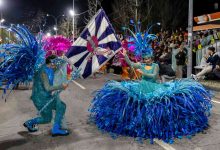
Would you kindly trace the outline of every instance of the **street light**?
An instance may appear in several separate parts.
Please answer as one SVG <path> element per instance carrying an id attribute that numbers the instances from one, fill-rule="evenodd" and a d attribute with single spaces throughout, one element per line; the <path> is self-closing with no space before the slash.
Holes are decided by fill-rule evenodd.
<path id="1" fill-rule="evenodd" d="M 74 5 L 74 1 L 73 4 L 73 9 L 69 10 L 69 14 L 72 16 L 73 20 L 72 19 L 73 28 L 73 32 L 72 30 L 73 36 L 73 41 L 74 43 L 75 31 L 75 16 Z"/>
<path id="2" fill-rule="evenodd" d="M 69 14 L 72 16 L 76 15 L 75 14 L 74 10 L 69 10 Z"/>
<path id="3" fill-rule="evenodd" d="M 4 4 L 4 1 L 2 0 L 0 0 L 0 6 L 1 8 Z"/>
<path id="4" fill-rule="evenodd" d="M 149 33 L 153 26 L 154 27 L 156 25 L 161 26 L 161 23 L 159 22 L 155 23 L 157 24 L 153 24 L 148 28 L 147 33 Z"/>
<path id="5" fill-rule="evenodd" d="M 73 16 L 73 41 L 74 43 L 75 31 L 75 16 L 74 18 L 75 13 L 74 0 L 73 1 L 73 14 L 72 12 Z"/>
<path id="6" fill-rule="evenodd" d="M 56 26 L 53 28 L 56 32 L 58 30 Z"/>
<path id="7" fill-rule="evenodd" d="M 5 22 L 5 19 L 1 19 L 0 22 L 1 24 Z"/>
<path id="8" fill-rule="evenodd" d="M 161 24 L 162 23 L 158 22 L 157 25 L 160 26 Z"/>
<path id="9" fill-rule="evenodd" d="M 49 33 L 46 33 L 46 36 L 49 37 L 51 36 L 51 33 L 47 32 Z"/>
<path id="10" fill-rule="evenodd" d="M 57 35 L 58 27 L 57 29 L 58 25 L 58 20 L 60 17 L 64 17 L 66 15 L 63 14 L 56 17 L 53 15 L 48 14 L 45 16 L 50 17 L 52 17 L 55 21 L 55 25 L 54 30 L 56 31 L 56 35 Z"/>
<path id="11" fill-rule="evenodd" d="M 2 25 L 4 22 L 6 20 L 2 18 L 0 21 L 0 25 Z M 1 39 L 2 37 L 2 27 L 0 31 L 1 33 Z"/>
<path id="12" fill-rule="evenodd" d="M 4 0 L 0 0 L 0 5 L 1 11 L 0 9 L 1 13 L 1 22 L 2 21 L 3 17 L 2 10 L 2 8 L 4 4 Z M 0 23 L 3 23 L 5 21 L 2 22 Z"/>

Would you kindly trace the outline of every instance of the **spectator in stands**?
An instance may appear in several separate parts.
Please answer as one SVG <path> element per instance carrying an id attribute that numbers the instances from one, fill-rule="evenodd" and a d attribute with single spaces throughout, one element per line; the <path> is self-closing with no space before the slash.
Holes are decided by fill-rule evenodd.
<path id="1" fill-rule="evenodd" d="M 214 30 L 213 33 L 214 40 L 219 40 L 218 33 L 218 31 L 216 30 Z"/>
<path id="2" fill-rule="evenodd" d="M 204 47 L 207 45 L 208 45 L 207 32 L 206 34 L 202 34 L 201 44 L 203 48 Z"/>
<path id="3" fill-rule="evenodd" d="M 213 44 L 214 44 L 215 40 L 214 41 L 213 31 L 211 29 L 208 33 L 207 39 L 208 43 L 208 45 Z"/>
<path id="4" fill-rule="evenodd" d="M 165 82 L 165 78 L 171 78 L 171 77 L 175 78 L 175 73 L 172 68 L 171 66 L 172 60 L 172 51 L 171 53 L 172 49 L 170 48 L 165 48 L 164 52 L 159 59 L 159 74 L 163 82 Z"/>
<path id="5" fill-rule="evenodd" d="M 218 33 L 216 33 L 219 41 L 220 39 L 220 30 L 218 28 L 216 32 Z"/>
<path id="6" fill-rule="evenodd" d="M 208 73 L 212 72 L 216 67 L 216 65 L 219 59 L 219 57 L 217 53 L 215 53 L 215 48 L 213 47 L 209 47 L 208 50 L 208 56 L 206 58 L 207 61 L 206 61 L 208 65 L 203 68 L 203 70 L 196 75 L 191 74 L 193 75 L 191 75 L 193 79 L 198 80 L 202 78 L 202 77 Z"/>
<path id="7" fill-rule="evenodd" d="M 172 57 L 171 48 L 166 47 L 164 50 L 163 54 L 159 57 L 159 59 L 160 63 L 167 64 L 171 64 L 172 62 Z"/>
<path id="8" fill-rule="evenodd" d="M 216 64 L 216 66 L 214 70 L 213 71 L 214 75 L 219 79 L 220 79 L 220 58 L 219 58 Z"/>
<path id="9" fill-rule="evenodd" d="M 180 45 L 179 51 L 176 55 L 175 57 L 176 59 L 176 65 L 177 63 L 176 72 L 176 77 L 178 78 L 182 78 L 183 76 L 183 66 L 185 65 L 186 57 L 186 52 L 184 50 L 184 45 L 182 45 L 184 44 Z"/>
<path id="10" fill-rule="evenodd" d="M 159 47 L 155 47 L 154 55 L 154 59 L 156 63 L 159 62 L 159 59 L 162 54 L 161 48 Z"/>

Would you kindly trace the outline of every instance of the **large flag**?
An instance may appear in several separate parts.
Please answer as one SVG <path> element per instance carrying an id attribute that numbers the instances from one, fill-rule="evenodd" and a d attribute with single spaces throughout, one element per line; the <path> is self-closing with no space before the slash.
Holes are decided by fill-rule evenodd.
<path id="1" fill-rule="evenodd" d="M 81 73 L 82 78 L 86 78 L 95 72 L 99 69 L 110 59 L 120 50 L 121 46 L 121 44 L 115 33 L 115 32 L 109 20 L 104 11 L 104 10 L 100 9 L 96 14 L 90 21 L 86 27 L 78 38 L 74 43 L 74 44 L 69 50 L 66 55 L 69 59 L 72 64 L 77 68 L 81 68 L 80 75 Z"/>

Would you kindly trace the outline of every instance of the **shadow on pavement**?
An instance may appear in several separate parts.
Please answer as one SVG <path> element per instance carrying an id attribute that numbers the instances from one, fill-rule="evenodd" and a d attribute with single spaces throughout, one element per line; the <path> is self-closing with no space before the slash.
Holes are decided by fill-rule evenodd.
<path id="1" fill-rule="evenodd" d="M 14 149 L 19 150 L 23 150 L 28 148 L 28 150 L 32 150 L 47 149 L 54 149 L 61 146 L 62 147 L 69 144 L 74 143 L 85 140 L 89 140 L 89 141 L 97 137 L 96 133 L 95 135 L 88 134 L 90 135 L 88 136 L 82 136 L 77 133 L 70 131 L 70 134 L 67 136 L 62 136 L 52 137 L 49 131 L 47 132 L 41 133 L 37 135 L 35 134 L 30 133 L 26 131 L 22 131 L 17 133 L 18 135 L 22 136 L 22 138 L 4 141 L 0 142 L 0 150 Z M 90 131 L 90 129 L 88 129 L 89 131 L 87 132 L 93 132 L 95 131 Z"/>
<path id="2" fill-rule="evenodd" d="M 22 145 L 28 142 L 26 139 L 12 139 L 14 140 L 3 141 L 5 142 L 0 142 L 0 149 L 2 150 L 6 150 L 10 148 Z"/>

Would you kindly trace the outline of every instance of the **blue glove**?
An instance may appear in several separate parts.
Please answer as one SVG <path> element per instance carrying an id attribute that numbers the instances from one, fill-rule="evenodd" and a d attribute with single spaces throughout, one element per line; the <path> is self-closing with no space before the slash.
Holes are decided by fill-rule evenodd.
<path id="1" fill-rule="evenodd" d="M 80 74 L 81 68 L 76 69 L 78 70 L 73 71 L 71 77 L 72 77 L 71 80 L 75 80 L 80 77 Z"/>

